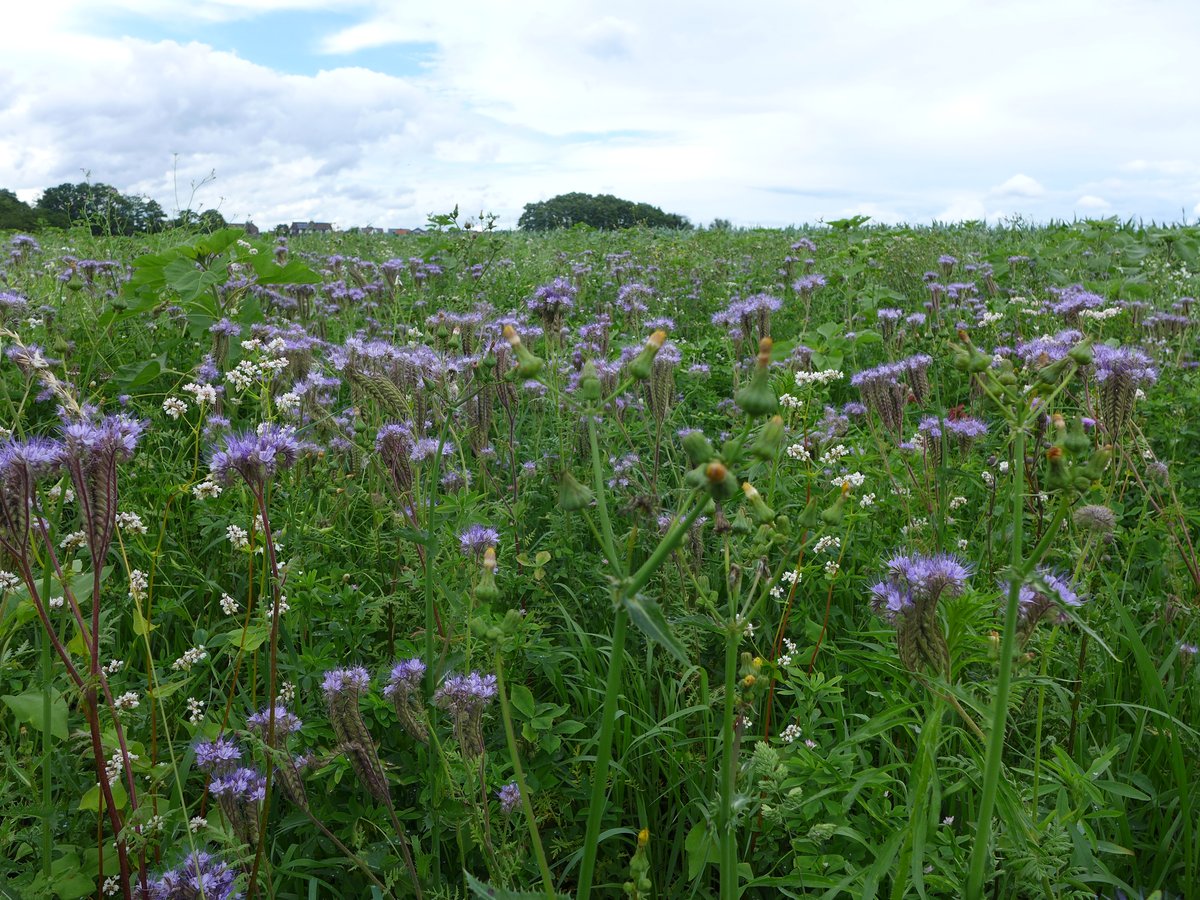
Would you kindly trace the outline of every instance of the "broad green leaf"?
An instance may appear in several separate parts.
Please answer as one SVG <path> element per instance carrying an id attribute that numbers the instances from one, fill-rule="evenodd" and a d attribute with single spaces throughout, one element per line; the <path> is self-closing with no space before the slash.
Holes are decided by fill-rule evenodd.
<path id="1" fill-rule="evenodd" d="M 84 794 L 77 809 L 84 810 L 98 811 L 100 807 L 101 793 L 99 785 L 95 785 Z M 118 809 L 124 809 L 127 804 L 128 798 L 127 792 L 120 781 L 112 781 L 110 785 L 114 802 Z"/>
<path id="2" fill-rule="evenodd" d="M 13 713 L 17 720 L 31 725 L 38 730 L 44 730 L 44 699 L 42 689 L 29 689 L 20 695 L 3 695 L 0 699 Z M 68 737 L 67 719 L 68 715 L 68 707 L 58 691 L 52 689 L 52 695 L 50 715 L 50 727 L 52 736 L 57 739 L 64 740 Z"/>
<path id="3" fill-rule="evenodd" d="M 535 704 L 533 696 L 530 690 L 523 685 L 516 684 L 512 686 L 511 695 L 511 701 L 513 706 L 524 715 L 528 718 L 533 718 L 535 711 Z"/>
<path id="4" fill-rule="evenodd" d="M 632 597 L 624 597 L 621 602 L 635 624 L 648 638 L 661 644 L 671 655 L 685 665 L 689 662 L 686 650 L 672 630 L 657 602 L 642 595 Z"/>

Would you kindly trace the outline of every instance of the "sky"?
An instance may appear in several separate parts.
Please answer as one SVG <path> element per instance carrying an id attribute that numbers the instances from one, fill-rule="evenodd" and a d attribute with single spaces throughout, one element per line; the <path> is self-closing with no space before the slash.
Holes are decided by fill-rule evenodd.
<path id="1" fill-rule="evenodd" d="M 229 222 L 331 221 L 337 226 L 421 227 L 432 212 L 496 213 L 500 227 L 514 227 L 524 205 L 567 192 L 609 193 L 685 215 L 698 225 L 720 217 L 740 226 L 788 226 L 866 214 L 877 222 L 1126 217 L 1175 222 L 1200 218 L 1200 92 L 1194 87 L 1193 60 L 1200 41 L 1200 4 L 1193 0 L 764 0 L 739 4 L 701 0 L 533 0 L 426 2 L 401 0 L 8 0 L 0 33 L 0 186 L 33 203 L 45 187 L 88 179 L 159 200 L 166 210 L 218 208 Z"/>

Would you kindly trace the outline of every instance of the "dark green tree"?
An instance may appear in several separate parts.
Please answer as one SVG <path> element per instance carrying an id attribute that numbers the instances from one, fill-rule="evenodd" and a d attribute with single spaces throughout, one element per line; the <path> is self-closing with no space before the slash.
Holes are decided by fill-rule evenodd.
<path id="1" fill-rule="evenodd" d="M 165 220 L 165 214 L 157 202 L 148 198 L 125 195 L 108 184 L 83 182 L 74 184 L 65 183 L 45 190 L 35 208 L 36 215 L 50 225 L 63 228 L 78 225 L 89 227 L 94 235 L 129 235 L 160 230 Z"/>
<path id="2" fill-rule="evenodd" d="M 217 209 L 207 209 L 200 213 L 198 220 L 198 225 L 203 231 L 212 232 L 226 227 L 227 223 L 222 214 Z"/>
<path id="3" fill-rule="evenodd" d="M 37 223 L 37 216 L 33 209 L 17 197 L 15 193 L 7 189 L 0 189 L 0 230 L 8 230 L 27 231 L 33 229 Z"/>
<path id="4" fill-rule="evenodd" d="M 575 192 L 557 196 L 541 202 L 527 204 L 518 222 L 518 228 L 537 231 L 572 227 L 579 224 L 602 230 L 612 230 L 638 226 L 680 229 L 687 229 L 692 226 L 684 216 L 666 213 L 659 208 L 645 203 L 637 203 L 610 195 L 592 195 Z"/>

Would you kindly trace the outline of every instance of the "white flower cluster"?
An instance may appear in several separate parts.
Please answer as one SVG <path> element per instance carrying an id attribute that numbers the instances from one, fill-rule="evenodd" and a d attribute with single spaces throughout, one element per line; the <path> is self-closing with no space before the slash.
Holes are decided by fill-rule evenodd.
<path id="1" fill-rule="evenodd" d="M 115 519 L 117 527 L 124 531 L 143 535 L 147 533 L 147 528 L 138 514 L 134 512 L 118 512 Z"/>
<path id="2" fill-rule="evenodd" d="M 47 491 L 47 497 L 52 501 L 57 502 L 61 497 L 64 503 L 69 503 L 74 501 L 76 495 L 72 488 L 68 487 L 65 490 L 61 484 L 56 484 Z"/>
<path id="3" fill-rule="evenodd" d="M 791 744 L 801 736 L 801 730 L 798 724 L 789 724 L 781 733 L 779 738 L 786 743 Z"/>
<path id="4" fill-rule="evenodd" d="M 148 577 L 142 570 L 134 569 L 129 572 L 129 596 L 131 600 L 139 601 L 145 598 L 148 588 Z"/>
<path id="5" fill-rule="evenodd" d="M 797 649 L 795 642 L 788 638 L 784 638 L 784 653 L 776 660 L 777 664 L 780 668 L 784 668 L 792 664 L 794 655 Z"/>
<path id="6" fill-rule="evenodd" d="M 1100 321 L 1109 319 L 1120 315 L 1123 310 L 1119 307 L 1110 307 L 1105 309 L 1085 309 L 1078 312 L 1081 317 Z"/>
<path id="7" fill-rule="evenodd" d="M 779 397 L 778 401 L 781 406 L 788 409 L 799 409 L 803 407 L 805 401 L 788 393 L 784 393 Z"/>
<path id="8" fill-rule="evenodd" d="M 193 697 L 189 697 L 186 702 L 188 711 L 188 721 L 193 725 L 198 725 L 202 720 L 204 713 L 205 701 Z"/>
<path id="9" fill-rule="evenodd" d="M 4 570 L 0 570 L 0 590 L 10 590 L 16 588 L 20 583 L 20 579 L 13 573 Z"/>
<path id="10" fill-rule="evenodd" d="M 204 500 L 219 497 L 223 490 L 222 486 L 213 480 L 210 474 L 204 480 L 197 484 L 192 489 L 192 494 L 198 500 Z"/>
<path id="11" fill-rule="evenodd" d="M 65 604 L 65 598 L 62 596 L 54 596 L 49 599 L 48 604 L 49 608 L 55 610 L 63 608 Z"/>
<path id="12" fill-rule="evenodd" d="M 276 406 L 279 411 L 285 413 L 292 413 L 299 409 L 301 398 L 300 394 L 293 391 L 289 391 L 276 398 Z"/>
<path id="13" fill-rule="evenodd" d="M 285 595 L 280 595 L 278 603 L 278 611 L 280 618 L 290 611 L 290 606 Z M 271 603 L 264 605 L 264 616 L 269 620 L 274 618 L 275 605 Z"/>
<path id="14" fill-rule="evenodd" d="M 223 613 L 228 616 L 232 616 L 236 614 L 239 608 L 236 600 L 226 593 L 223 593 L 220 600 L 220 605 Z"/>
<path id="15" fill-rule="evenodd" d="M 795 584 L 801 581 L 802 577 L 802 573 L 798 570 L 789 570 L 780 575 L 781 580 L 790 584 Z"/>
<path id="16" fill-rule="evenodd" d="M 799 371 L 795 373 L 795 380 L 798 386 L 803 386 L 814 384 L 819 384 L 824 385 L 844 377 L 844 373 L 841 370 L 829 369 L 816 372 L 809 372 Z"/>
<path id="17" fill-rule="evenodd" d="M 831 485 L 841 488 L 849 487 L 858 488 L 865 482 L 865 476 L 859 472 L 855 472 L 839 476 L 831 480 Z"/>
<path id="18" fill-rule="evenodd" d="M 64 536 L 60 542 L 60 548 L 70 554 L 86 544 L 87 540 L 86 532 L 80 530 L 71 532 Z"/>
<path id="19" fill-rule="evenodd" d="M 209 656 L 203 644 L 189 649 L 172 664 L 172 669 L 178 671 L 190 671 L 191 668 L 201 662 Z"/>
<path id="20" fill-rule="evenodd" d="M 246 530 L 235 524 L 229 524 L 226 530 L 227 538 L 235 549 L 243 549 L 249 545 L 249 536 Z"/>
<path id="21" fill-rule="evenodd" d="M 135 692 L 131 691 L 123 694 L 115 698 L 114 705 L 118 710 L 133 709 L 139 708 L 140 703 L 139 695 Z"/>
<path id="22" fill-rule="evenodd" d="M 248 353 L 254 354 L 254 358 L 247 358 L 240 361 L 235 368 L 226 373 L 225 380 L 238 392 L 244 391 L 257 381 L 269 381 L 279 372 L 288 367 L 289 361 L 284 355 L 285 343 L 281 338 L 275 338 L 265 345 L 257 337 L 242 341 L 242 348 Z"/>
<path id="23" fill-rule="evenodd" d="M 824 452 L 818 461 L 826 466 L 851 454 L 852 451 L 843 444 L 837 444 Z"/>
<path id="24" fill-rule="evenodd" d="M 996 323 L 1003 319 L 1003 314 L 998 312 L 987 312 L 980 318 L 980 325 L 986 327 Z"/>
<path id="25" fill-rule="evenodd" d="M 169 397 L 162 403 L 162 408 L 169 418 L 173 420 L 177 420 L 183 416 L 188 410 L 188 406 L 186 402 L 179 398 L 175 397 Z"/>
<path id="26" fill-rule="evenodd" d="M 949 505 L 950 510 L 956 510 L 968 504 L 967 498 L 962 496 L 955 496 L 950 500 Z"/>
<path id="27" fill-rule="evenodd" d="M 111 758 L 106 762 L 105 767 L 106 773 L 110 782 L 116 781 L 120 776 L 124 770 L 124 762 L 119 747 L 113 754 Z M 128 757 L 131 762 L 138 760 L 139 756 L 135 753 L 129 752 Z"/>
<path id="28" fill-rule="evenodd" d="M 864 494 L 859 501 L 860 508 L 867 508 L 873 506 L 876 501 L 876 495 L 873 493 Z"/>
<path id="29" fill-rule="evenodd" d="M 205 404 L 212 405 L 216 403 L 218 397 L 216 388 L 213 385 L 205 383 L 188 383 L 183 386 L 182 390 L 192 394 L 197 404 L 203 405 Z"/>
<path id="30" fill-rule="evenodd" d="M 808 450 L 800 443 L 795 443 L 787 448 L 785 452 L 789 458 L 806 462 L 811 461 L 811 456 Z"/>
<path id="31" fill-rule="evenodd" d="M 101 668 L 101 670 L 106 676 L 110 676 L 120 671 L 124 665 L 124 661 L 119 659 L 112 659 L 109 663 Z"/>
<path id="32" fill-rule="evenodd" d="M 813 549 L 814 554 L 819 554 L 825 552 L 835 552 L 841 548 L 841 542 L 839 537 L 831 535 L 827 535 L 820 538 L 816 543 Z"/>
<path id="33" fill-rule="evenodd" d="M 824 574 L 826 578 L 832 580 L 837 575 L 841 568 L 836 560 L 829 560 L 824 565 Z"/>

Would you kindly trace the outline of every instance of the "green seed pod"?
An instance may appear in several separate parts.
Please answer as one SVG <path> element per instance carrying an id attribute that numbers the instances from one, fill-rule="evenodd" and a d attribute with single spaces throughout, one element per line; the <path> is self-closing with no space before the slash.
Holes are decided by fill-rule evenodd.
<path id="1" fill-rule="evenodd" d="M 653 361 L 666 339 L 666 331 L 659 329 L 652 334 L 643 348 L 629 365 L 629 372 L 636 380 L 643 381 L 649 378 L 652 372 Z"/>
<path id="2" fill-rule="evenodd" d="M 535 378 L 540 372 L 544 364 L 542 360 L 530 352 L 523 344 L 519 336 L 511 325 L 505 325 L 504 330 L 504 336 L 512 348 L 517 360 L 517 365 L 514 370 L 517 378 L 525 379 Z"/>
<path id="3" fill-rule="evenodd" d="M 734 398 L 736 405 L 747 414 L 753 416 L 774 414 L 778 408 L 778 401 L 769 379 L 769 368 L 772 339 L 765 336 L 760 342 L 760 347 L 755 370 L 748 383 L 738 391 Z"/>
<path id="4" fill-rule="evenodd" d="M 712 461 L 705 468 L 705 474 L 711 496 L 714 501 L 721 502 L 729 499 L 737 493 L 738 487 L 736 479 L 720 461 Z"/>
<path id="5" fill-rule="evenodd" d="M 1081 366 L 1089 365 L 1093 362 L 1094 354 L 1090 342 L 1083 341 L 1073 347 L 1068 353 L 1069 358 Z"/>
<path id="6" fill-rule="evenodd" d="M 683 439 L 682 444 L 691 466 L 699 466 L 711 460 L 716 454 L 712 443 L 701 431 L 691 431 Z"/>
<path id="7" fill-rule="evenodd" d="M 579 388 L 579 395 L 581 399 L 590 402 L 598 401 L 602 394 L 602 386 L 597 369 L 592 360 L 587 360 L 581 373 Z"/>
<path id="8" fill-rule="evenodd" d="M 747 501 L 750 505 L 751 514 L 755 522 L 759 524 L 767 524 L 775 520 L 775 511 L 768 506 L 757 489 L 748 482 L 744 482 L 741 487 Z"/>
<path id="9" fill-rule="evenodd" d="M 1048 467 L 1048 471 L 1045 482 L 1045 486 L 1048 491 L 1059 491 L 1069 486 L 1071 482 L 1062 448 L 1055 446 L 1048 449 L 1046 453 Z"/>
<path id="10" fill-rule="evenodd" d="M 559 506 L 566 511 L 576 511 L 588 507 L 594 498 L 594 494 L 592 490 L 580 482 L 567 470 L 563 470 L 559 483 Z"/>
<path id="11" fill-rule="evenodd" d="M 755 457 L 764 461 L 769 462 L 776 460 L 779 456 L 782 449 L 785 432 L 782 416 L 775 415 L 765 423 L 759 431 L 757 438 L 749 452 Z"/>

